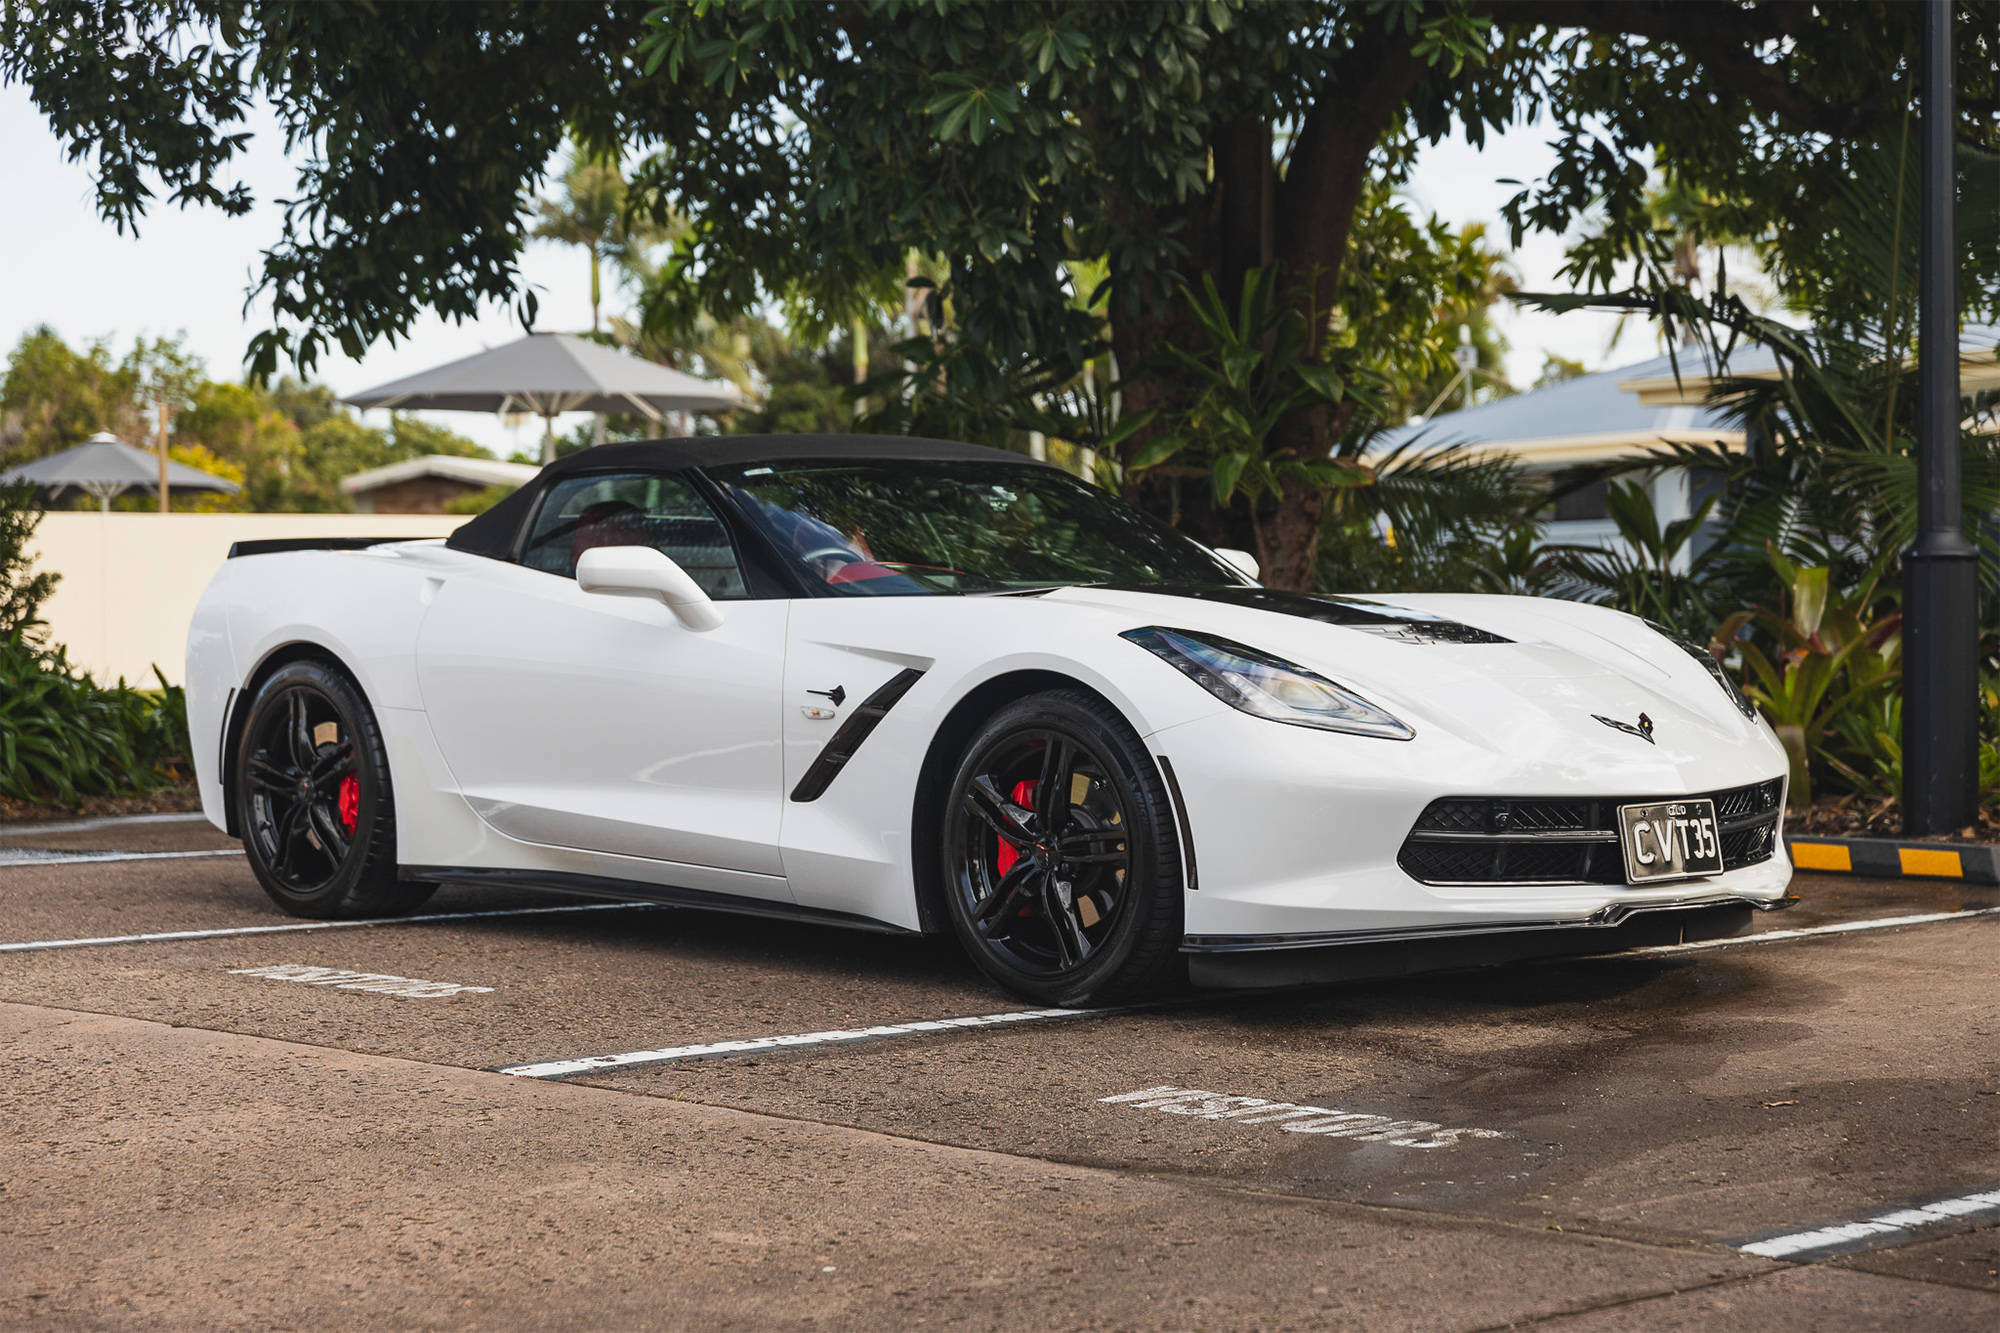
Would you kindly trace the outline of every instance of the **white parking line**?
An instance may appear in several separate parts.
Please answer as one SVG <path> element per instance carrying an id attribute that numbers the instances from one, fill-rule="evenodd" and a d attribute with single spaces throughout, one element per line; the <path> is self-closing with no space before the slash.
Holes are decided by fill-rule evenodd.
<path id="1" fill-rule="evenodd" d="M 1781 942 L 1819 936 L 1869 931 L 1948 921 L 1963 920 L 2000 914 L 2000 906 L 1841 923 L 1790 930 L 1776 930 L 1725 938 L 1672 945 L 1652 946 L 1621 951 L 1620 954 L 1643 955 L 1674 953 L 1760 943 Z"/>
<path id="2" fill-rule="evenodd" d="M 0 848 L 0 866 L 21 865 L 78 864 L 157 859 L 177 859 L 244 855 L 242 848 L 209 850 L 157 852 L 76 852 L 42 849 Z"/>
<path id="3" fill-rule="evenodd" d="M 2000 1211 L 2000 1190 L 1989 1190 L 1802 1232 L 1769 1238 L 1735 1247 L 1741 1252 L 1767 1258 L 1806 1261 L 1842 1253 L 1896 1246 L 1915 1239 L 1910 1230 L 1979 1219 L 1980 1215 Z"/>
<path id="4" fill-rule="evenodd" d="M 81 831 L 137 825 L 194 822 L 206 822 L 206 816 L 198 812 L 103 817 L 56 823 L 45 823 L 30 821 L 0 824 L 0 837 L 34 836 L 50 833 Z"/>
<path id="5" fill-rule="evenodd" d="M 1369 1142 L 1385 1142 L 1398 1147 L 1422 1149 L 1449 1147 L 1468 1137 L 1486 1139 L 1509 1137 L 1505 1131 L 1473 1128 L 1446 1128 L 1437 1123 L 1368 1113 L 1345 1112 L 1322 1107 L 1164 1085 L 1101 1098 L 1097 1101 L 1209 1120 L 1226 1120 L 1241 1124 L 1276 1124 L 1282 1131 Z"/>
<path id="6" fill-rule="evenodd" d="M 270 980 L 306 983 L 312 985 L 422 999 L 441 998 L 460 993 L 492 993 L 494 988 L 415 979 L 403 977 L 297 964 L 281 964 L 241 969 L 229 969 L 229 974 L 261 977 Z"/>
<path id="7" fill-rule="evenodd" d="M 0 943 L 0 953 L 216 938 L 252 935 L 414 924 L 542 914 L 574 913 L 615 910 L 662 910 L 672 905 L 644 903 L 593 903 L 585 904 L 418 915 L 393 918 L 304 922 L 276 925 L 164 932 L 106 937 Z"/>
<path id="8" fill-rule="evenodd" d="M 942 1032 L 1129 1012 L 1150 1005 L 1097 1009 L 1051 1009 L 887 1025 L 860 1029 L 781 1035 L 635 1051 L 590 1057 L 557 1059 L 493 1068 L 494 1072 L 523 1077 L 552 1079 L 601 1070 L 740 1056 L 764 1051 L 791 1050 L 876 1040 L 929 1035 Z M 1667 953 L 1776 939 L 1792 940 L 1820 935 L 1912 925 L 2000 913 L 2000 908 L 1920 915 L 1775 932 L 1729 939 L 1625 951 L 1637 954 Z M 1498 1131 L 1442 1131 L 1482 1137 Z M 1313 1108 L 1317 1115 L 1343 1114 Z M 1211 1097 L 1212 1093 L 1188 1093 L 1192 1096 Z"/>
<path id="9" fill-rule="evenodd" d="M 494 1072 L 535 1079 L 557 1079 L 600 1070 L 742 1056 L 764 1052 L 924 1036 L 982 1028 L 1100 1016 L 1130 1011 L 1122 1008 L 1084 1009 L 1053 1008 L 874 1026 L 869 1028 L 780 1035 L 561 1060 L 555 1060 L 494 1068 Z"/>

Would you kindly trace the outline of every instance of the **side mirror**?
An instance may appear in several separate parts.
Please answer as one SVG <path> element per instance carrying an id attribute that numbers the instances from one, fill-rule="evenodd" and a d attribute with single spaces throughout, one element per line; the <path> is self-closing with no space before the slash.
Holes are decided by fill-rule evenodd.
<path id="1" fill-rule="evenodd" d="M 723 616 L 708 596 L 678 564 L 655 548 L 640 546 L 604 546 L 585 550 L 577 561 L 576 575 L 579 588 L 588 593 L 652 598 L 666 605 L 687 629 L 698 632 L 711 630 L 722 624 Z"/>
<path id="2" fill-rule="evenodd" d="M 1248 552 L 1233 548 L 1214 548 L 1214 554 L 1255 581 L 1259 579 L 1261 567 L 1257 559 Z"/>

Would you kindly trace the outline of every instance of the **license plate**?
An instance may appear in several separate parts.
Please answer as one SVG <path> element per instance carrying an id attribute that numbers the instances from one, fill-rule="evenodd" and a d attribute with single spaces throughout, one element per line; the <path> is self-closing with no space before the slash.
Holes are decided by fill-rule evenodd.
<path id="1" fill-rule="evenodd" d="M 1714 803 L 1706 798 L 1662 803 L 1620 806 L 1618 810 L 1621 843 L 1628 882 L 1635 884 L 1721 874 L 1723 867 Z"/>

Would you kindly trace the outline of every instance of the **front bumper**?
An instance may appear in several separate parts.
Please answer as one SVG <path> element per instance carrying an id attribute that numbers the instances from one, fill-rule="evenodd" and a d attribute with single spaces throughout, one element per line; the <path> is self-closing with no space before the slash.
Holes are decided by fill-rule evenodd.
<path id="1" fill-rule="evenodd" d="M 1784 898 L 1792 873 L 1778 836 L 1770 857 L 1705 879 L 1639 886 L 1599 882 L 1421 882 L 1399 862 L 1407 840 L 1432 802 L 1476 792 L 1491 798 L 1666 799 L 1764 784 L 1786 772 L 1784 752 L 1762 727 L 1735 742 L 1684 748 L 1606 745 L 1616 734 L 1602 727 L 1531 753 L 1523 747 L 1474 744 L 1435 727 L 1406 743 L 1289 727 L 1230 711 L 1155 732 L 1147 739 L 1156 754 L 1169 757 L 1181 787 L 1200 884 L 1184 896 L 1186 948 L 1207 955 L 1586 927 L 1594 937 L 1636 915 L 1731 904 L 1776 905 Z"/>

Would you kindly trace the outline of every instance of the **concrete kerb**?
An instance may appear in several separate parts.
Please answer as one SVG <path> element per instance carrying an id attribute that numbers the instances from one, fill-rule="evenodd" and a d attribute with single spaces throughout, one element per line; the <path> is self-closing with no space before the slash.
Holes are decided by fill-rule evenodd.
<path id="1" fill-rule="evenodd" d="M 1786 835 L 1787 848 L 1796 870 L 1826 873 L 1844 873 L 1883 878 L 1937 878 L 1984 884 L 2000 884 L 2000 845 L 1919 841 L 1882 838 L 1796 836 Z"/>

